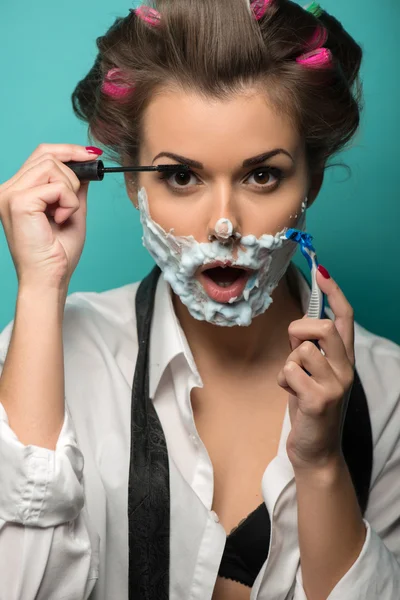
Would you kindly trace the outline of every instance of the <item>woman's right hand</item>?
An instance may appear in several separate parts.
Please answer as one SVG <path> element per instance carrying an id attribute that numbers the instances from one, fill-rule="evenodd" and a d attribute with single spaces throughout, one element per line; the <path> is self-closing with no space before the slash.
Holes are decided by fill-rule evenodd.
<path id="1" fill-rule="evenodd" d="M 81 183 L 73 171 L 63 164 L 68 161 L 82 161 L 95 160 L 97 156 L 87 151 L 83 146 L 64 144 L 40 144 L 14 176 L 0 186 L 0 217 L 17 274 L 19 285 L 49 287 L 67 291 L 70 280 L 82 254 L 86 233 L 86 226 L 88 182 Z"/>

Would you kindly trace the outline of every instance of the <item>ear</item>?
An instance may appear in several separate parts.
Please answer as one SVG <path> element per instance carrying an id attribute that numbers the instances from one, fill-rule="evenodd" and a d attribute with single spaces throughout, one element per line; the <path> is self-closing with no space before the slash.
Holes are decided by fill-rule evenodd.
<path id="1" fill-rule="evenodd" d="M 310 183 L 310 187 L 308 197 L 308 201 L 307 206 L 310 207 L 314 202 L 318 195 L 323 184 L 325 171 L 323 167 L 321 170 L 316 171 L 311 174 Z"/>
<path id="2" fill-rule="evenodd" d="M 132 177 L 130 173 L 124 173 L 125 184 L 128 196 L 130 199 L 135 208 L 138 209 L 138 201 L 137 197 L 138 191 L 136 183 L 132 180 Z"/>

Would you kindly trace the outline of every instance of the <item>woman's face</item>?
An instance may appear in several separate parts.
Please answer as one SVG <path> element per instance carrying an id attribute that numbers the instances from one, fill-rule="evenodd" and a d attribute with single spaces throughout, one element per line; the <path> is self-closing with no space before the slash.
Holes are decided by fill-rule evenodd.
<path id="1" fill-rule="evenodd" d="M 264 94 L 254 90 L 231 96 L 230 100 L 220 100 L 203 97 L 195 93 L 169 90 L 156 95 L 147 108 L 144 117 L 140 164 L 175 164 L 180 162 L 191 165 L 191 172 L 165 176 L 158 172 L 141 173 L 138 188 L 144 186 L 147 192 L 151 217 L 167 231 L 173 229 L 176 236 L 192 236 L 199 242 L 207 242 L 218 220 L 222 218 L 229 219 L 240 235 L 254 234 L 257 238 L 264 234 L 275 234 L 286 227 L 295 227 L 310 186 L 304 143 L 290 119 L 277 113 L 267 102 Z"/>

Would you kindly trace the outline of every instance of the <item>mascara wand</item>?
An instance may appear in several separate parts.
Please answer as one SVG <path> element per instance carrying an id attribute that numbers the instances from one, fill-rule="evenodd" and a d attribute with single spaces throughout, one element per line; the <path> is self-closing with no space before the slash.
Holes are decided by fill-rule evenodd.
<path id="1" fill-rule="evenodd" d="M 105 167 L 102 160 L 94 160 L 96 161 L 77 162 L 73 161 L 67 162 L 64 164 L 71 169 L 76 175 L 80 181 L 103 181 L 105 173 L 136 172 L 150 171 L 165 172 L 173 174 L 177 172 L 186 172 L 190 169 L 188 165 L 178 164 L 174 164 L 151 166 L 113 167 Z"/>

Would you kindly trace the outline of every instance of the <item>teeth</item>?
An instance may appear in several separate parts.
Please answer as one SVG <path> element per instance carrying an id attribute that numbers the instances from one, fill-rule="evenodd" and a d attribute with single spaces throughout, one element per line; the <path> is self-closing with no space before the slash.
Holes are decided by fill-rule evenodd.
<path id="1" fill-rule="evenodd" d="M 230 286 L 233 284 L 230 282 L 217 282 L 217 284 L 220 288 L 221 287 L 225 288 Z"/>

